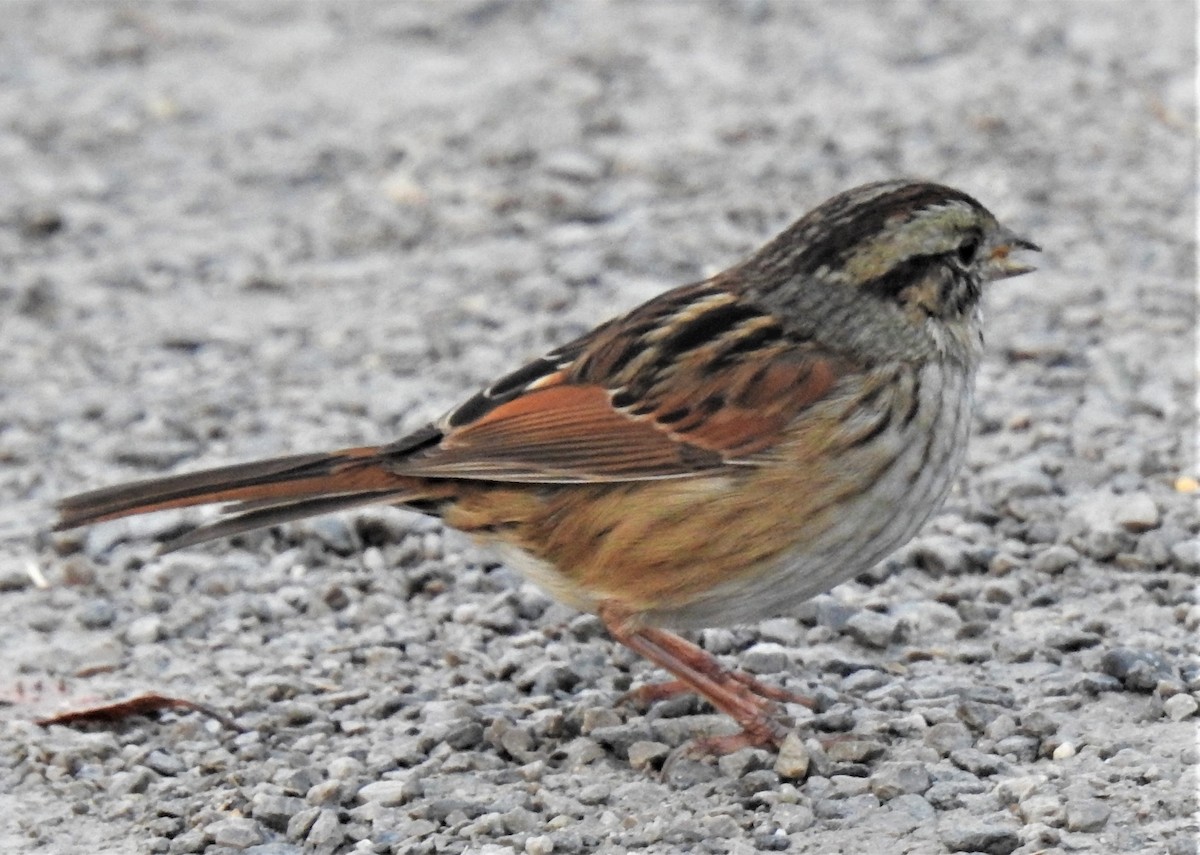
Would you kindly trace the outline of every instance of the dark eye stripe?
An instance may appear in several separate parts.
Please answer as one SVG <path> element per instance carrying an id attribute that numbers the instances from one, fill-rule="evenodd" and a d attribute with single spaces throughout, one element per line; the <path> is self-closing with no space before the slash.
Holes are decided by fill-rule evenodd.
<path id="1" fill-rule="evenodd" d="M 921 280 L 935 265 L 946 262 L 947 254 L 916 255 L 904 260 L 876 278 L 862 282 L 861 289 L 865 292 L 888 298 L 894 298 L 907 287 Z"/>

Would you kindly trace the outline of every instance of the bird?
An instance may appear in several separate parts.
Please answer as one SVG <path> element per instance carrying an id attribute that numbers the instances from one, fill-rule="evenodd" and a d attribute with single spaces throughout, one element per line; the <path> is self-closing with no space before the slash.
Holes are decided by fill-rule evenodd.
<path id="1" fill-rule="evenodd" d="M 968 439 L 975 376 L 983 353 L 982 297 L 988 283 L 1035 270 L 1015 253 L 1040 250 L 963 191 L 924 180 L 900 179 L 858 185 L 820 204 L 744 260 L 708 278 L 663 293 L 506 374 L 438 419 L 389 444 L 288 456 L 135 482 L 69 496 L 58 503 L 58 531 L 163 509 L 219 504 L 222 515 L 164 545 L 171 550 L 305 517 L 384 503 L 434 517 L 496 549 L 502 559 L 556 600 L 600 618 L 612 638 L 672 674 L 673 680 L 645 687 L 647 698 L 694 692 L 737 722 L 739 732 L 710 742 L 713 751 L 779 746 L 792 728 L 784 703 L 809 701 L 726 665 L 679 633 L 704 627 L 741 625 L 791 613 L 798 604 L 867 570 L 912 538 L 943 501 L 961 467 Z"/>

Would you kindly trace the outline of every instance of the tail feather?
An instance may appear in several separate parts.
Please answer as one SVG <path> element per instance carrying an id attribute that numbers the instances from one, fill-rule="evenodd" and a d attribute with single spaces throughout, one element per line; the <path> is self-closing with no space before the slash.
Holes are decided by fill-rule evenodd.
<path id="1" fill-rule="evenodd" d="M 411 491 L 376 491 L 336 496 L 323 496 L 264 506 L 238 513 L 235 505 L 234 514 L 197 527 L 163 544 L 159 551 L 163 554 L 212 540 L 228 537 L 257 529 L 305 518 L 372 504 L 389 503 L 401 503 L 415 494 Z"/>
<path id="2" fill-rule="evenodd" d="M 230 504 L 235 515 L 200 528 L 167 545 L 170 549 L 289 520 L 370 503 L 422 497 L 423 479 L 395 474 L 385 463 L 390 456 L 380 447 L 362 447 L 321 454 L 297 455 L 130 483 L 71 496 L 59 501 L 56 531 L 108 520 L 168 509 L 214 504 Z"/>

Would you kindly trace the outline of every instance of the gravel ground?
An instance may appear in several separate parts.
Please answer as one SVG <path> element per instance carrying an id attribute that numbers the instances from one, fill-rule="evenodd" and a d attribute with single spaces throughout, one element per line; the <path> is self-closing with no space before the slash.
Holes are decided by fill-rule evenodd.
<path id="1" fill-rule="evenodd" d="M 6 4 L 0 46 L 0 699 L 0 850 L 7 852 L 411 852 L 1196 853 L 1200 522 L 1187 477 L 1194 474 L 1195 15 L 1191 3 L 474 3 L 422 4 Z M 751 750 L 700 763 L 672 749 L 725 722 L 689 699 L 639 710 L 617 702 L 624 689 L 658 675 L 607 639 L 595 619 L 570 613 L 438 524 L 385 509 L 310 521 L 156 559 L 154 545 L 180 525 L 171 515 L 49 537 L 50 503 L 64 493 L 184 467 L 394 439 L 504 370 L 660 290 L 726 266 L 826 196 L 859 182 L 905 173 L 959 185 L 1046 247 L 1040 273 L 997 286 L 989 297 L 989 344 L 968 470 L 947 506 L 917 541 L 874 571 L 807 604 L 795 618 L 698 634 L 707 649 L 823 702 L 779 756 Z M 45 709 L 149 691 L 180 695 L 229 713 L 242 732 L 184 711 L 72 728 L 31 723 Z"/>

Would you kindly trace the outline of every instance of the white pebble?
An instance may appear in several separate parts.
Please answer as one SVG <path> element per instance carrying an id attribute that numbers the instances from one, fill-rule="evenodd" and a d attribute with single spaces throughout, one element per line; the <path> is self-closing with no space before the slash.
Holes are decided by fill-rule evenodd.
<path id="1" fill-rule="evenodd" d="M 1165 700 L 1163 704 L 1164 713 L 1173 721 L 1181 721 L 1195 714 L 1200 707 L 1200 703 L 1190 694 L 1180 693 L 1172 696 Z"/>
<path id="2" fill-rule="evenodd" d="M 1057 761 L 1064 760 L 1075 756 L 1076 752 L 1076 748 L 1071 742 L 1064 742 L 1055 748 L 1051 757 Z"/>

